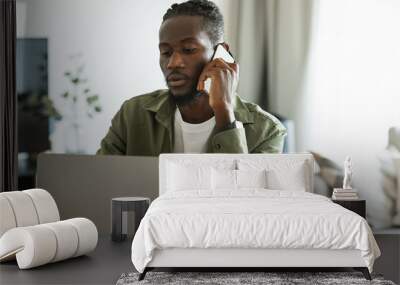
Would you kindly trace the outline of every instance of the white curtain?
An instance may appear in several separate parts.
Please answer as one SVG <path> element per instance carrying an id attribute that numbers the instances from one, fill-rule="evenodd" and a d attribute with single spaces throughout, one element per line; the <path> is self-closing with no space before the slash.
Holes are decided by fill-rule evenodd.
<path id="1" fill-rule="evenodd" d="M 387 145 L 387 129 L 399 123 L 400 83 L 398 79 L 400 60 L 400 39 L 397 35 L 400 24 L 400 0 L 353 0 L 322 1 L 316 0 L 237 0 L 232 3 L 229 11 L 226 34 L 240 65 L 240 79 L 239 94 L 246 99 L 261 104 L 264 108 L 267 97 L 267 110 L 294 120 L 296 127 L 296 151 L 311 150 L 322 154 L 341 166 L 346 155 L 351 155 L 354 162 L 354 187 L 358 189 L 361 197 L 368 200 L 367 213 L 369 222 L 377 227 L 387 226 L 389 219 L 379 179 L 379 170 L 378 155 Z"/>
<path id="2" fill-rule="evenodd" d="M 313 0 L 230 0 L 226 25 L 226 35 L 228 40 L 240 66 L 240 72 L 239 95 L 248 100 L 257 103 L 272 112 L 278 112 L 282 115 L 290 114 L 287 105 L 279 98 L 286 98 L 288 94 L 292 95 L 297 92 L 298 86 L 301 82 L 310 40 Z"/>

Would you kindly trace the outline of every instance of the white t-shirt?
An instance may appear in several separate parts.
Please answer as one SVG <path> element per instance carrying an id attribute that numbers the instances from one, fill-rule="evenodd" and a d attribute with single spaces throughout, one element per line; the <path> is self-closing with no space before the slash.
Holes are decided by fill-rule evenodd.
<path id="1" fill-rule="evenodd" d="M 207 143 L 216 124 L 215 116 L 206 121 L 202 123 L 196 124 L 191 124 L 183 121 L 179 108 L 176 108 L 174 123 L 174 136 L 175 140 L 174 149 L 174 153 L 205 153 L 207 150 Z"/>

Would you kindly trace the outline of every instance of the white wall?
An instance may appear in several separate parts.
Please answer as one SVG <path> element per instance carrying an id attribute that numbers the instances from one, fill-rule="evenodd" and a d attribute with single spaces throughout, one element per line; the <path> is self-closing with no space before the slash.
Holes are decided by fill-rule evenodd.
<path id="1" fill-rule="evenodd" d="M 400 39 L 399 35 L 400 19 L 400 2 L 396 0 L 352 0 L 354 1 L 339 0 L 335 1 L 318 1 L 315 10 L 313 44 L 305 71 L 297 74 L 297 79 L 304 80 L 304 85 L 293 88 L 292 84 L 282 85 L 276 97 L 277 112 L 294 119 L 296 124 L 298 151 L 311 150 L 321 153 L 341 165 L 346 155 L 352 155 L 355 167 L 355 187 L 359 189 L 363 198 L 367 198 L 367 210 L 373 224 L 379 226 L 387 225 L 388 214 L 384 207 L 384 198 L 380 184 L 379 166 L 377 155 L 387 146 L 387 135 L 389 127 L 400 124 Z"/>
<path id="2" fill-rule="evenodd" d="M 18 37 L 44 37 L 48 38 L 49 59 L 49 94 L 62 114 L 70 115 L 71 110 L 61 96 L 70 86 L 63 74 L 67 68 L 72 67 L 71 55 L 81 54 L 89 85 L 94 92 L 99 94 L 103 111 L 93 119 L 89 119 L 81 112 L 82 133 L 81 137 L 83 149 L 88 153 L 93 153 L 98 149 L 100 141 L 104 136 L 110 124 L 110 120 L 120 107 L 123 101 L 132 97 L 161 88 L 165 88 L 164 80 L 158 64 L 158 31 L 163 15 L 171 4 L 183 1 L 163 0 L 142 1 L 122 0 L 34 0 L 17 0 L 17 29 Z M 65 152 L 69 140 L 72 134 L 67 131 L 65 120 L 56 124 L 52 139 L 52 150 L 56 152 Z M 214 1 L 224 11 L 226 6 L 225 0 Z"/>
<path id="3" fill-rule="evenodd" d="M 61 96 L 70 86 L 64 75 L 65 70 L 72 66 L 71 55 L 82 54 L 81 60 L 84 64 L 89 86 L 95 93 L 99 94 L 103 111 L 92 119 L 86 118 L 85 113 L 81 110 L 79 120 L 82 124 L 81 138 L 83 150 L 88 153 L 94 153 L 98 148 L 101 140 L 107 131 L 110 124 L 110 120 L 120 107 L 123 101 L 132 97 L 161 88 L 165 88 L 164 80 L 158 64 L 158 31 L 163 15 L 172 3 L 184 1 L 164 0 L 141 1 L 125 0 L 34 0 L 17 0 L 17 31 L 18 37 L 48 38 L 49 63 L 49 95 L 53 100 L 57 108 L 67 117 L 71 117 L 71 108 Z M 65 152 L 73 134 L 67 126 L 68 119 L 56 124 L 51 139 L 53 152 Z M 219 0 L 214 2 L 224 11 L 228 8 L 227 0 Z"/>
<path id="4" fill-rule="evenodd" d="M 180 1 L 164 0 L 141 1 L 121 0 L 34 0 L 17 0 L 18 37 L 48 37 L 49 63 L 49 95 L 63 114 L 69 114 L 69 109 L 60 95 L 70 88 L 64 74 L 66 69 L 72 65 L 70 56 L 78 53 L 82 54 L 82 60 L 86 67 L 85 73 L 92 90 L 100 95 L 100 99 L 104 110 L 92 120 L 84 116 L 80 119 L 83 127 L 82 137 L 84 150 L 89 153 L 93 153 L 98 149 L 101 138 L 105 135 L 112 117 L 125 99 L 161 88 L 165 88 L 164 80 L 158 64 L 158 30 L 164 13 L 171 4 Z M 56 125 L 55 131 L 52 137 L 52 145 L 53 151 L 64 152 L 68 138 L 71 134 L 67 133 L 63 123 Z"/>

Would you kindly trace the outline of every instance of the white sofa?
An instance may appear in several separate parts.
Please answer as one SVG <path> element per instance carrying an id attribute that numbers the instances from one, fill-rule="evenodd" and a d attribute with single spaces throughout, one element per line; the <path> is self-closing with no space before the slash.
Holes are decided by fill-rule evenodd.
<path id="1" fill-rule="evenodd" d="M 98 234 L 96 226 L 89 220 L 85 218 L 77 218 L 61 221 L 56 203 L 52 197 L 46 190 L 40 189 L 30 189 L 30 190 L 6 192 L 0 193 L 0 262 L 16 259 L 20 269 L 26 269 L 83 255 L 95 249 L 98 238 Z"/>

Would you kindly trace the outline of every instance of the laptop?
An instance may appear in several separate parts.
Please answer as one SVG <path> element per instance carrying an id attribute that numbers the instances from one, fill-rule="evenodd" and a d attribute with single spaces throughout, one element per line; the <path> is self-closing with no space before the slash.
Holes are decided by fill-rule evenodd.
<path id="1" fill-rule="evenodd" d="M 81 155 L 42 153 L 38 157 L 36 180 L 36 187 L 47 190 L 55 199 L 62 220 L 78 217 L 84 217 L 93 221 L 97 227 L 99 234 L 111 234 L 111 199 L 117 197 L 130 197 L 134 196 L 147 197 L 153 200 L 158 196 L 158 157 L 138 156 Z"/>

